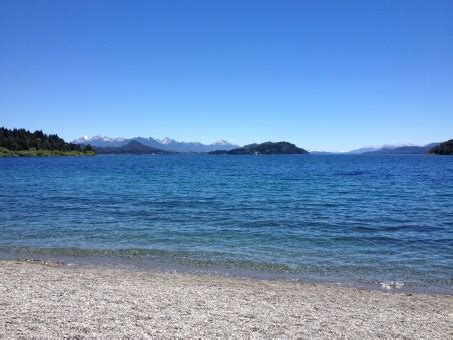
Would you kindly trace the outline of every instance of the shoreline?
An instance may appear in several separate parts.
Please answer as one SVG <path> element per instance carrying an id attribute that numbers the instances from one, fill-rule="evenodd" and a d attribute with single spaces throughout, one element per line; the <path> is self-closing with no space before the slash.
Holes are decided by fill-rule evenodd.
<path id="1" fill-rule="evenodd" d="M 15 151 L 7 150 L 7 152 L 1 152 L 3 150 L 0 150 L 0 157 L 3 158 L 32 158 L 39 157 L 37 158 L 50 157 L 71 157 L 96 156 L 96 154 L 92 152 L 66 151 L 50 150 L 39 150 L 35 151 L 25 150 Z"/>
<path id="2" fill-rule="evenodd" d="M 345 275 L 337 276 L 331 276 L 320 273 L 316 274 L 303 272 L 277 271 L 261 268 L 248 268 L 218 264 L 201 265 L 165 258 L 129 257 L 109 255 L 103 255 L 96 253 L 91 255 L 87 254 L 78 255 L 70 254 L 56 254 L 37 252 L 38 253 L 22 252 L 0 251 L 0 261 L 39 262 L 48 262 L 59 263 L 66 267 L 94 267 L 161 274 L 172 273 L 182 274 L 216 276 L 230 278 L 288 282 L 293 283 L 331 285 L 335 287 L 342 287 L 390 293 L 413 294 L 436 294 L 453 296 L 453 286 L 430 285 L 417 282 L 407 281 L 403 278 L 381 277 L 370 278 Z"/>
<path id="3" fill-rule="evenodd" d="M 453 337 L 453 295 L 427 294 L 388 293 L 348 287 L 338 287 L 327 284 L 230 277 L 201 274 L 145 272 L 137 270 L 91 266 L 64 266 L 51 261 L 0 261 L 0 318 L 3 322 L 0 335 L 5 337 L 30 336 L 98 336 L 104 337 L 119 336 L 271 336 L 306 337 L 310 336 L 349 337 Z"/>

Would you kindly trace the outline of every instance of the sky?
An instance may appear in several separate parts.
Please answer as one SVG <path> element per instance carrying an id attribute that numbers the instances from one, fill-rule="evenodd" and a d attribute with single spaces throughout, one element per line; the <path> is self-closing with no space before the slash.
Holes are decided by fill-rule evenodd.
<path id="1" fill-rule="evenodd" d="M 396 1 L 336 0 L 178 1 L 170 0 L 124 1 L 39 1 L 1 0 L 0 8 L 0 126 L 23 128 L 57 134 L 69 141 L 83 135 L 100 135 L 128 137 L 140 136 L 210 143 L 222 139 L 241 145 L 256 142 L 286 140 L 309 150 L 343 151 L 370 145 L 438 142 L 453 138 L 453 1 Z"/>

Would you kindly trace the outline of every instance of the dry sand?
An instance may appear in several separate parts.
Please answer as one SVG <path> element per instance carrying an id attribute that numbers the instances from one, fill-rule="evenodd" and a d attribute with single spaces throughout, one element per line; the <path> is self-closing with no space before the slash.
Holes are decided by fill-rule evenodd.
<path id="1" fill-rule="evenodd" d="M 0 337 L 35 336 L 98 336 L 102 337 L 123 336 L 143 337 L 150 336 L 176 336 L 215 337 L 220 336 L 249 337 L 400 337 L 453 338 L 453 296 L 441 295 L 390 293 L 324 285 L 218 277 L 199 275 L 155 273 L 106 268 L 54 266 L 43 263 L 33 263 L 13 261 L 0 261 Z"/>

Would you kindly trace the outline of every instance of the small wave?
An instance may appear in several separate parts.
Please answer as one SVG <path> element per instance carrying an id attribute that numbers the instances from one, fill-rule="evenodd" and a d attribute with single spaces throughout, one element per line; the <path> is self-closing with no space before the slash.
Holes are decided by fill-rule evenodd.
<path id="1" fill-rule="evenodd" d="M 396 281 L 388 281 L 384 282 L 380 282 L 381 287 L 384 289 L 390 290 L 397 289 L 401 289 L 404 285 L 404 283 Z"/>
<path id="2" fill-rule="evenodd" d="M 374 227 L 358 226 L 357 227 L 353 227 L 354 232 L 355 231 L 362 232 L 373 232 L 380 231 L 379 228 Z"/>
<path id="3" fill-rule="evenodd" d="M 394 225 L 384 226 L 379 225 L 373 226 L 358 226 L 351 228 L 355 231 L 360 232 L 395 232 L 403 230 L 409 230 L 413 232 L 422 232 L 431 231 L 435 229 L 441 229 L 440 227 L 424 225 L 406 224 L 402 224 L 398 225 Z"/>
<path id="4" fill-rule="evenodd" d="M 367 175 L 372 174 L 368 171 L 338 171 L 334 174 L 344 176 L 354 176 Z"/>

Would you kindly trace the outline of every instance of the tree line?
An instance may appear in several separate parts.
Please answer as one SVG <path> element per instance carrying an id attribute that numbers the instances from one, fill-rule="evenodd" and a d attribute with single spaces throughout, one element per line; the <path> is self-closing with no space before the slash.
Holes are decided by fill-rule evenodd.
<path id="1" fill-rule="evenodd" d="M 34 150 L 46 150 L 69 151 L 77 151 L 81 152 L 94 151 L 90 145 L 83 147 L 79 144 L 67 143 L 56 134 L 46 134 L 39 130 L 32 132 L 25 129 L 8 129 L 4 127 L 0 127 L 0 147 L 8 149 L 12 151 Z"/>

